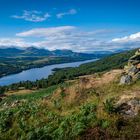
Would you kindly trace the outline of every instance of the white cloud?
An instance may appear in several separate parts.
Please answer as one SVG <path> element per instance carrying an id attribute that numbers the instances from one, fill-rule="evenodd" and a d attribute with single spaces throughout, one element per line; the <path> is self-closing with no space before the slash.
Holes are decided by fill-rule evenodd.
<path id="1" fill-rule="evenodd" d="M 37 28 L 27 31 L 15 34 L 17 35 L 15 36 L 24 37 L 44 37 L 53 36 L 57 36 L 61 35 L 62 37 L 63 34 L 67 34 L 68 31 L 71 31 L 76 28 L 73 26 L 58 26 L 60 27 L 56 27 L 44 28 Z"/>
<path id="2" fill-rule="evenodd" d="M 33 42 L 32 45 L 35 46 L 42 48 L 45 48 L 50 50 L 61 49 L 70 49 L 74 51 L 79 51 L 81 52 L 86 51 L 90 52 L 94 50 L 106 50 L 110 48 L 106 48 L 108 44 L 102 40 L 97 39 L 96 36 L 103 36 L 104 33 L 107 37 L 107 33 L 111 33 L 109 32 L 111 31 L 103 29 L 101 30 L 88 31 L 80 30 L 77 28 L 73 26 L 60 26 L 60 27 L 42 28 L 33 29 L 31 30 L 15 34 L 19 37 L 39 37 L 40 41 Z"/>
<path id="3" fill-rule="evenodd" d="M 140 32 L 137 33 L 133 34 L 131 34 L 131 35 L 119 38 L 116 38 L 112 39 L 112 42 L 116 42 L 121 43 L 126 42 L 139 41 L 140 41 Z"/>
<path id="4" fill-rule="evenodd" d="M 22 19 L 26 21 L 35 22 L 41 22 L 45 21 L 51 17 L 53 15 L 51 15 L 47 12 L 45 13 L 41 11 L 34 10 L 32 11 L 24 10 L 22 14 L 20 15 L 13 15 L 10 17 L 17 19 Z M 56 15 L 57 18 L 62 18 L 64 16 L 69 15 L 73 15 L 77 14 L 77 10 L 75 9 L 70 9 L 69 11 L 65 12 L 61 12 L 57 14 Z"/>
<path id="5" fill-rule="evenodd" d="M 28 47 L 32 45 L 31 43 L 26 42 L 22 39 L 20 38 L 0 38 L 0 47 Z"/>
<path id="6" fill-rule="evenodd" d="M 30 11 L 24 10 L 22 14 L 23 15 L 18 16 L 20 15 L 15 15 L 11 16 L 12 18 L 19 19 L 24 19 L 26 21 L 37 22 L 41 22 L 46 20 L 52 16 L 48 13 L 43 13 L 40 11 Z"/>
<path id="7" fill-rule="evenodd" d="M 56 16 L 58 18 L 63 18 L 63 16 L 69 15 L 73 15 L 77 14 L 77 10 L 75 9 L 71 9 L 67 12 L 58 13 Z"/>
<path id="8" fill-rule="evenodd" d="M 36 28 L 23 32 L 15 34 L 18 36 L 15 38 L 0 38 L 0 46 L 7 47 L 5 46 L 11 47 L 9 46 L 25 47 L 34 46 L 39 48 L 43 48 L 51 50 L 60 49 L 70 49 L 74 51 L 81 52 L 85 52 L 104 51 L 108 51 L 125 50 L 134 48 L 138 48 L 140 46 L 140 42 L 139 33 L 133 34 L 129 36 L 125 37 L 125 40 L 128 40 L 126 41 L 119 41 L 115 40 L 115 38 L 111 40 L 110 35 L 113 33 L 109 30 L 102 29 L 100 30 L 89 30 L 91 31 L 86 30 L 82 30 L 74 26 L 58 26 L 60 27 L 40 28 Z M 30 41 L 26 41 L 28 40 L 32 40 L 32 42 Z M 107 36 L 109 36 L 109 37 L 107 40 Z M 124 40 L 124 37 L 123 36 L 123 40 Z"/>

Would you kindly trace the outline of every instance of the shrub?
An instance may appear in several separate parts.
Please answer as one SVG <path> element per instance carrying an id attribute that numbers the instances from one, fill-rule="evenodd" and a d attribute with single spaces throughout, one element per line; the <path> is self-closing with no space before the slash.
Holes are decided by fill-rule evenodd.
<path id="1" fill-rule="evenodd" d="M 104 108 L 106 112 L 110 114 L 116 112 L 116 110 L 113 103 L 114 99 L 112 98 L 113 99 L 108 99 L 102 104 L 104 104 Z"/>

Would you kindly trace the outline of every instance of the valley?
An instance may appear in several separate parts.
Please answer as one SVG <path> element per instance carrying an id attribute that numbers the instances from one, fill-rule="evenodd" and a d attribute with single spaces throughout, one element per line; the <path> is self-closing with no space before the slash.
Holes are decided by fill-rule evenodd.
<path id="1" fill-rule="evenodd" d="M 23 50 L 15 48 L 12 48 L 0 49 L 0 77 L 21 72 L 21 71 L 33 68 L 37 68 L 42 67 L 48 65 L 58 64 L 63 63 L 74 62 L 87 60 L 99 58 L 103 57 L 105 55 L 97 54 L 92 54 L 76 53 L 69 50 L 60 50 L 50 51 L 43 49 L 39 49 L 32 47 L 28 48 Z"/>
<path id="2" fill-rule="evenodd" d="M 34 68 L 26 70 L 23 71 L 16 74 L 13 74 L 5 76 L 1 78 L 0 79 L 0 86 L 8 85 L 24 81 L 34 81 L 39 80 L 43 78 L 45 79 L 49 76 L 53 74 L 55 71 L 65 68 L 65 69 L 68 68 L 77 67 L 81 65 L 82 64 L 96 61 L 97 60 L 99 59 L 92 59 L 90 60 L 86 60 L 67 63 L 57 64 L 52 64 L 45 66 L 40 67 L 38 68 Z"/>

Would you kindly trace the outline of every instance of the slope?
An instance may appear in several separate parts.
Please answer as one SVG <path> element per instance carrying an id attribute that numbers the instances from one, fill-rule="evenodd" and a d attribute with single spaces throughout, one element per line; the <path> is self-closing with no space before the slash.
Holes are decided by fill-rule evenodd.
<path id="1" fill-rule="evenodd" d="M 108 70 L 113 68 L 114 66 L 120 67 L 116 64 L 112 63 L 113 67 L 107 67 L 107 70 L 96 73 L 87 75 L 79 76 L 72 80 L 67 80 L 64 82 L 51 86 L 47 88 L 38 90 L 34 89 L 34 91 L 28 94 L 24 93 L 19 94 L 5 95 L 2 99 L 0 103 L 0 139 L 27 139 L 31 140 L 36 139 L 71 140 L 69 139 L 79 140 L 110 139 L 130 139 L 132 140 L 139 139 L 140 131 L 140 81 L 138 80 L 128 85 L 119 85 L 120 78 L 123 72 L 123 69 Z M 119 54 L 110 57 L 113 58 L 121 55 Z M 100 63 L 102 64 L 102 66 L 107 64 Z M 125 55 L 129 55 L 126 52 Z M 104 59 L 99 61 L 105 61 Z M 115 62 L 120 62 L 116 60 Z"/>

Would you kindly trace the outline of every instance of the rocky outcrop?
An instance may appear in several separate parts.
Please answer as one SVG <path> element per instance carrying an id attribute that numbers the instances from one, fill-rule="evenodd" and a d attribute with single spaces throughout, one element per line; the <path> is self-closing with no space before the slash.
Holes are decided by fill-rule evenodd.
<path id="1" fill-rule="evenodd" d="M 128 101 L 126 100 L 122 101 L 124 102 L 119 102 L 116 108 L 118 113 L 124 115 L 131 117 L 132 117 L 138 114 L 140 110 L 140 99 L 138 98 L 134 98 L 130 99 Z"/>
<path id="2" fill-rule="evenodd" d="M 129 75 L 126 75 L 122 76 L 120 80 L 120 84 L 130 84 L 132 80 L 132 77 Z"/>
<path id="3" fill-rule="evenodd" d="M 136 51 L 135 55 L 131 57 L 128 61 L 128 63 L 124 68 L 124 74 L 121 78 L 120 80 L 120 84 L 128 84 L 132 83 L 132 82 L 137 80 L 140 79 L 140 49 L 137 51 Z"/>

